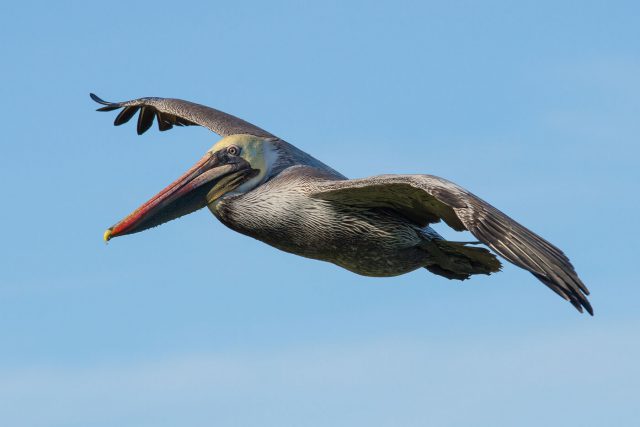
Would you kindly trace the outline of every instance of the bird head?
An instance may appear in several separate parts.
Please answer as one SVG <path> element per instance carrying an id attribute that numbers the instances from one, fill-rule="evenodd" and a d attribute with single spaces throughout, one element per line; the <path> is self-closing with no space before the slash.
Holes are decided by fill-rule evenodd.
<path id="1" fill-rule="evenodd" d="M 115 237 L 139 232 L 196 211 L 225 196 L 247 192 L 260 185 L 271 176 L 273 168 L 278 156 L 272 138 L 263 138 L 251 135 L 235 134 L 224 138 L 218 142 L 193 166 L 180 177 L 125 218 L 107 230 L 104 234 L 105 242 Z"/>

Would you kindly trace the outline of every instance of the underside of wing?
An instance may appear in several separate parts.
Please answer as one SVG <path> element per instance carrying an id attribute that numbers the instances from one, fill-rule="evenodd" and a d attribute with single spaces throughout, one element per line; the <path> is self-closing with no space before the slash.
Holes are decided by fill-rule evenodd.
<path id="1" fill-rule="evenodd" d="M 575 306 L 581 313 L 584 309 L 592 315 L 593 310 L 586 296 L 590 293 L 578 276 L 572 264 L 562 251 L 549 242 L 518 223 L 497 209 L 461 187 L 447 180 L 429 175 L 384 175 L 362 179 L 339 181 L 329 181 L 321 185 L 313 197 L 344 204 L 366 207 L 385 207 L 390 208 L 421 226 L 443 220 L 452 228 L 459 231 L 468 230 L 479 240 L 510 262 L 530 272 L 548 287 Z"/>
<path id="2" fill-rule="evenodd" d="M 202 126 L 222 136 L 238 134 L 248 134 L 263 137 L 274 137 L 272 134 L 256 126 L 237 117 L 209 107 L 187 101 L 177 99 L 150 97 L 121 102 L 107 102 L 92 93 L 90 97 L 96 102 L 104 106 L 96 111 L 111 111 L 121 109 L 113 124 L 118 126 L 128 122 L 138 113 L 137 132 L 140 135 L 146 132 L 153 124 L 156 119 L 159 131 L 165 131 L 177 126 Z"/>

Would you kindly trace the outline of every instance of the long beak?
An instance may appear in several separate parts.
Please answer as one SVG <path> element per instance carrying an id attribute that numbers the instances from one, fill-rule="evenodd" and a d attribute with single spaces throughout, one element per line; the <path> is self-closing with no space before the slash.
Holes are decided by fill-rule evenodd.
<path id="1" fill-rule="evenodd" d="M 106 242 L 114 237 L 139 232 L 195 211 L 206 206 L 207 202 L 206 194 L 211 188 L 215 181 L 239 169 L 238 164 L 226 164 L 220 165 L 215 154 L 209 152 L 179 178 L 118 223 L 106 230 L 103 237 Z"/>

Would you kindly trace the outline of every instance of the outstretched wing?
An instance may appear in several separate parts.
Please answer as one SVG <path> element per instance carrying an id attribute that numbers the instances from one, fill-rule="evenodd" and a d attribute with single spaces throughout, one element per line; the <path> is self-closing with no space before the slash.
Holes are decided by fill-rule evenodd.
<path id="1" fill-rule="evenodd" d="M 187 101 L 176 99 L 152 97 L 141 98 L 122 102 L 106 102 L 91 92 L 90 97 L 98 103 L 104 105 L 96 111 L 112 111 L 122 108 L 113 124 L 117 126 L 127 123 L 139 110 L 137 125 L 137 132 L 140 136 L 151 127 L 155 117 L 160 131 L 170 130 L 173 126 L 187 126 L 196 125 L 205 127 L 222 136 L 237 134 L 248 134 L 263 137 L 275 137 L 272 134 L 254 125 L 234 116 L 215 109 Z"/>
<path id="2" fill-rule="evenodd" d="M 463 188 L 447 180 L 429 175 L 382 175 L 363 179 L 325 182 L 313 193 L 313 197 L 343 204 L 367 207 L 382 207 L 394 209 L 402 215 L 418 224 L 423 226 L 443 220 L 456 231 L 468 230 L 479 240 L 510 262 L 530 272 L 547 286 L 572 304 L 581 312 L 585 309 L 593 316 L 593 310 L 586 296 L 590 292 L 580 279 L 569 260 L 560 249 L 515 221 L 500 211 Z"/>

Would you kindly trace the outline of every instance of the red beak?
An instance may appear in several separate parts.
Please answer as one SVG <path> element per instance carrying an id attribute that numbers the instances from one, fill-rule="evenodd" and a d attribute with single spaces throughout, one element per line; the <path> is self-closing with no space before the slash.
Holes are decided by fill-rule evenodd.
<path id="1" fill-rule="evenodd" d="M 209 152 L 180 177 L 125 218 L 104 232 L 104 240 L 107 241 L 114 237 L 139 232 L 187 214 L 206 206 L 206 194 L 212 186 L 207 184 L 238 169 L 235 164 L 224 164 L 220 165 L 215 154 Z"/>

